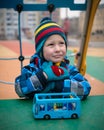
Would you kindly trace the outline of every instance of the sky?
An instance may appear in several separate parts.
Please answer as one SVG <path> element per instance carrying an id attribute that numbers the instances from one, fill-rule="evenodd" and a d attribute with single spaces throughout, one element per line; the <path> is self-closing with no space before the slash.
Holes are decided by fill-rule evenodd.
<path id="1" fill-rule="evenodd" d="M 67 9 L 64 8 L 61 9 L 61 14 L 60 15 L 62 16 L 59 16 L 63 19 L 66 17 L 72 18 L 73 17 L 78 17 L 80 13 L 80 11 L 70 11 L 68 7 Z"/>
<path id="2" fill-rule="evenodd" d="M 80 11 L 71 11 L 69 8 L 65 9 L 67 8 L 63 8 L 62 7 L 60 16 L 63 20 L 65 17 L 73 18 L 71 17 L 78 17 L 80 13 Z M 78 3 L 84 3 L 86 1 L 84 0 L 76 0 L 73 2 Z M 103 3 L 104 3 L 104 0 L 101 0 L 100 4 Z"/>

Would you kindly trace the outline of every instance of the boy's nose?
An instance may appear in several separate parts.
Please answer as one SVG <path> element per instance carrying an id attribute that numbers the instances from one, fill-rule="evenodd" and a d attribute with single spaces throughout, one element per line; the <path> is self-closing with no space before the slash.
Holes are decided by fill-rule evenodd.
<path id="1" fill-rule="evenodd" d="M 60 51 L 60 46 L 58 45 L 56 45 L 55 48 L 56 51 Z"/>

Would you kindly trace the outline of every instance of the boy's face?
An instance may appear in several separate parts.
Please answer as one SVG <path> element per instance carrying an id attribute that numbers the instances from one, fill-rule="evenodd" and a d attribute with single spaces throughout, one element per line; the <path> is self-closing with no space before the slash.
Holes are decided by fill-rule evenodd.
<path id="1" fill-rule="evenodd" d="M 54 63 L 61 62 L 64 58 L 66 54 L 66 47 L 64 39 L 59 35 L 57 34 L 50 36 L 46 41 L 43 48 L 43 54 L 44 58 L 48 61 L 52 61 Z"/>

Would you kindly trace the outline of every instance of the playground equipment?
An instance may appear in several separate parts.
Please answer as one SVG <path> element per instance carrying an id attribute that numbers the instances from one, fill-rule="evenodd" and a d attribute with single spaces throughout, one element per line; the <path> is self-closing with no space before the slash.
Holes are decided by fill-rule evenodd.
<path id="1" fill-rule="evenodd" d="M 61 7 L 70 8 L 70 10 L 79 10 L 86 11 L 85 20 L 83 31 L 82 39 L 81 41 L 79 55 L 77 61 L 76 61 L 78 69 L 83 76 L 86 72 L 86 55 L 88 47 L 90 35 L 96 10 L 99 4 L 100 0 L 85 0 L 85 3 L 81 4 L 76 4 L 75 5 L 74 0 L 53 0 L 46 0 L 48 1 L 44 4 L 25 4 L 23 0 L 17 0 L 19 1 L 13 0 L 9 1 L 3 0 L 4 1 L 0 1 L 0 8 L 5 8 L 9 9 L 12 8 L 16 11 L 18 12 L 18 28 L 19 32 L 20 50 L 20 54 L 19 58 L 18 58 L 21 64 L 21 70 L 23 66 L 23 62 L 25 58 L 22 53 L 22 49 L 21 32 L 21 17 L 20 17 L 22 12 L 25 11 L 49 11 L 50 13 L 50 17 L 52 16 L 52 12 L 57 8 L 63 8 Z M 55 99 L 59 101 L 54 102 L 54 106 L 53 106 L 49 104 L 51 103 L 46 104 L 46 106 L 49 105 L 49 107 L 47 108 L 53 107 L 54 110 L 52 114 L 53 117 L 52 118 L 70 118 L 76 118 L 80 116 L 80 102 L 79 98 L 75 97 L 76 96 L 71 95 L 69 99 L 68 97 L 67 99 L 69 102 L 70 103 L 66 104 L 65 105 L 66 98 L 64 98 L 64 101 L 63 100 L 63 98 Z M 66 110 L 66 111 L 66 115 L 62 115 L 60 116 L 62 117 L 57 117 L 57 110 L 61 111 L 61 112 Z M 39 107 L 33 105 L 33 109 L 34 114 L 37 114 L 37 108 Z M 76 113 L 70 113 L 72 114 L 68 117 L 67 117 L 67 110 L 69 110 Z M 44 105 L 45 104 L 39 104 L 42 105 L 41 108 L 42 111 L 45 110 Z M 47 115 L 46 115 L 42 116 L 47 119 L 51 117 Z M 49 100 L 49 102 L 55 101 L 54 100 L 51 96 L 51 100 L 47 99 Z M 38 104 L 40 100 L 38 100 L 38 95 L 36 94 L 38 102 Z M 47 96 L 47 94 L 43 95 L 42 94 L 39 96 Z M 36 116 L 34 117 L 38 118 L 42 118 L 40 117 Z M 46 97 L 44 100 L 48 101 L 47 100 Z M 62 96 L 60 93 L 59 97 Z M 66 109 L 66 105 L 67 105 L 68 108 Z M 58 102 L 62 100 L 63 102 Z M 58 95 L 58 93 L 54 95 Z M 78 109 L 74 109 L 78 107 Z M 75 100 L 78 99 L 77 101 Z M 74 111 L 77 110 L 79 111 Z M 54 96 L 53 94 L 52 96 Z M 76 105 L 77 103 L 77 107 Z M 55 111 L 55 115 L 54 113 Z M 63 113 L 65 114 L 65 112 Z M 40 115 L 42 115 L 41 113 Z M 12 3 L 9 3 L 10 2 Z"/>

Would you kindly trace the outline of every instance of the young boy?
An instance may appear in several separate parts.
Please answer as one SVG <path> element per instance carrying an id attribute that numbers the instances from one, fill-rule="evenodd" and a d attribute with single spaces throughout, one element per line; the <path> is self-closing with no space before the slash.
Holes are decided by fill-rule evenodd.
<path id="1" fill-rule="evenodd" d="M 17 94 L 21 97 L 27 97 L 31 98 L 36 93 L 48 93 L 53 92 L 51 93 L 68 92 L 74 92 L 82 99 L 80 100 L 86 99 L 90 92 L 91 87 L 87 80 L 80 74 L 75 66 L 70 66 L 69 61 L 66 57 L 67 46 L 67 42 L 66 37 L 62 29 L 58 24 L 54 22 L 49 18 L 44 18 L 40 23 L 40 24 L 35 31 L 35 42 L 36 54 L 35 54 L 31 57 L 30 64 L 26 66 L 24 66 L 22 70 L 22 74 L 15 79 L 15 90 Z"/>

